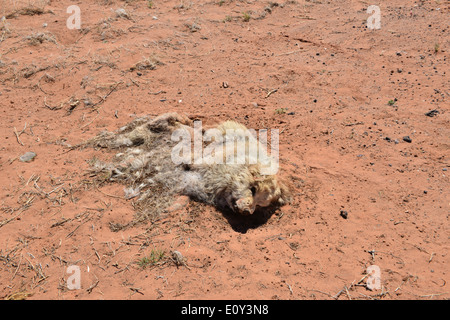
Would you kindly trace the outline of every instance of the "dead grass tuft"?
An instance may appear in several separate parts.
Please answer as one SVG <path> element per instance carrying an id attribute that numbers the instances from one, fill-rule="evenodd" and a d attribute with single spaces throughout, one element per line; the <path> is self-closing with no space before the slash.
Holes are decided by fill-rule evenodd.
<path id="1" fill-rule="evenodd" d="M 48 32 L 36 32 L 26 37 L 25 40 L 31 45 L 35 45 L 35 46 L 43 43 L 46 42 L 57 44 L 56 38 L 55 37 L 52 33 Z"/>
<path id="2" fill-rule="evenodd" d="M 142 60 L 136 63 L 134 66 L 130 67 L 130 71 L 139 70 L 153 70 L 157 68 L 157 66 L 163 65 L 163 64 L 156 56 L 152 55 L 152 56 L 145 58 Z"/>

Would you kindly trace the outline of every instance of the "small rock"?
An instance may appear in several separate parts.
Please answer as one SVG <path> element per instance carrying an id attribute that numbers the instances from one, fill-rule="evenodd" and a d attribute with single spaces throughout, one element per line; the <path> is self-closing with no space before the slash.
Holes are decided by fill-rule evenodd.
<path id="1" fill-rule="evenodd" d="M 412 141 L 412 140 L 409 136 L 405 136 L 404 138 L 403 136 L 403 141 L 408 142 L 406 143 L 411 143 Z"/>
<path id="2" fill-rule="evenodd" d="M 29 162 L 33 161 L 36 156 L 37 156 L 36 153 L 32 152 L 26 152 L 26 153 L 21 156 L 20 156 L 19 160 L 23 162 Z"/>
<path id="3" fill-rule="evenodd" d="M 340 213 L 341 217 L 343 217 L 345 219 L 349 218 L 348 217 L 348 212 L 343 210 L 341 210 Z"/>
<path id="4" fill-rule="evenodd" d="M 178 251 L 174 251 L 173 250 L 172 255 L 173 260 L 177 266 L 180 266 L 185 264 L 185 259 L 182 254 Z"/>
<path id="5" fill-rule="evenodd" d="M 127 19 L 131 19 L 130 15 L 127 13 L 125 9 L 121 8 L 120 8 L 115 11 L 117 17 L 119 17 Z"/>
<path id="6" fill-rule="evenodd" d="M 429 117 L 433 117 L 437 115 L 438 113 L 439 115 L 439 111 L 435 109 L 430 111 L 424 114 Z"/>

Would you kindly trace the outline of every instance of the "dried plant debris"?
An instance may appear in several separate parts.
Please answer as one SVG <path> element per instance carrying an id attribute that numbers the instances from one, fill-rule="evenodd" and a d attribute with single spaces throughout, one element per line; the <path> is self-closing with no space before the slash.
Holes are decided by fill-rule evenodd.
<path id="1" fill-rule="evenodd" d="M 142 71 L 143 70 L 153 70 L 157 68 L 157 66 L 162 65 L 164 64 L 155 56 L 151 56 L 146 58 L 145 58 L 137 63 L 131 67 L 130 66 L 130 71 L 138 70 Z"/>
<path id="2" fill-rule="evenodd" d="M 52 33 L 46 32 L 36 32 L 26 37 L 25 40 L 31 45 L 37 45 L 41 44 L 45 42 L 49 42 L 52 43 L 57 44 L 56 38 L 55 37 Z"/>
<path id="3" fill-rule="evenodd" d="M 54 13 L 51 11 L 46 11 L 42 8 L 33 6 L 28 6 L 30 7 L 21 8 L 13 11 L 5 16 L 6 19 L 9 19 L 17 17 L 21 15 L 26 15 L 30 16 L 39 15 L 46 13 Z"/>

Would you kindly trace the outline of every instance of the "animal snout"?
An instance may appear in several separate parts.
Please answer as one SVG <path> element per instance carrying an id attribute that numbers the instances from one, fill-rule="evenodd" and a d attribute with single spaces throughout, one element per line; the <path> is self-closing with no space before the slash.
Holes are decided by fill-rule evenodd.
<path id="1" fill-rule="evenodd" d="M 255 210 L 255 206 L 253 205 L 253 201 L 254 202 L 252 197 L 250 197 L 246 198 L 238 199 L 236 202 L 236 206 L 240 213 L 244 215 L 249 215 L 253 214 Z"/>

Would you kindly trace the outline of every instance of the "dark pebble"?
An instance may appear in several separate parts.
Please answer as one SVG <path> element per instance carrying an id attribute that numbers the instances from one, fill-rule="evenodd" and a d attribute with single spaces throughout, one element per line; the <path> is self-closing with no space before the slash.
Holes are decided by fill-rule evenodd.
<path id="1" fill-rule="evenodd" d="M 348 217 L 348 212 L 343 210 L 341 210 L 340 213 L 341 217 L 343 217 L 345 219 L 349 218 Z"/>
<path id="2" fill-rule="evenodd" d="M 412 140 L 409 136 L 405 136 L 404 138 L 403 136 L 403 141 L 408 142 L 406 143 L 411 143 L 412 141 Z"/>
<path id="3" fill-rule="evenodd" d="M 424 114 L 429 117 L 433 117 L 437 115 L 438 113 L 439 115 L 439 111 L 435 109 L 430 111 Z"/>

